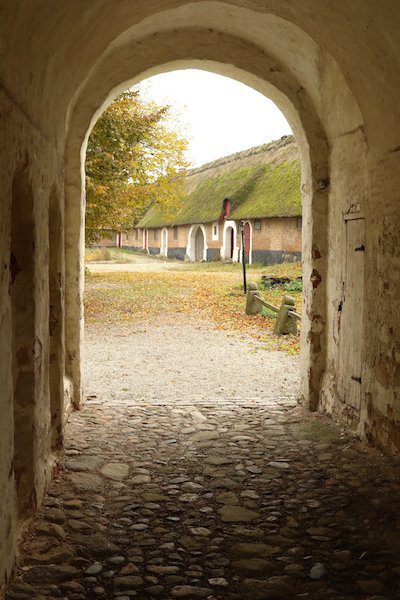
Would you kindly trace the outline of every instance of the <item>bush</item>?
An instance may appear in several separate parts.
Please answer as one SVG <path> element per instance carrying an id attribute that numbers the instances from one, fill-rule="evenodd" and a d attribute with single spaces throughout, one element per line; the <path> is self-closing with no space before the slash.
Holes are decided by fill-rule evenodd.
<path id="1" fill-rule="evenodd" d="M 302 280 L 300 279 L 296 279 L 283 284 L 283 289 L 288 292 L 301 292 L 302 290 Z"/>
<path id="2" fill-rule="evenodd" d="M 112 260 L 111 252 L 109 248 L 101 247 L 103 248 L 94 248 L 86 250 L 85 258 L 87 262 L 104 261 L 108 261 Z"/>

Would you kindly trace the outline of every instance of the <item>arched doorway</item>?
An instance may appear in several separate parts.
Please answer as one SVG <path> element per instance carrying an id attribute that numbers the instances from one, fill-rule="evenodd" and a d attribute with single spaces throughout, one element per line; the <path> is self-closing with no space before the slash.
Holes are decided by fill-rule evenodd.
<path id="1" fill-rule="evenodd" d="M 246 264 L 252 264 L 252 227 L 250 222 L 246 221 L 244 224 L 244 256 Z M 240 261 L 242 261 L 242 250 L 241 252 Z"/>
<path id="2" fill-rule="evenodd" d="M 198 228 L 195 235 L 194 249 L 195 251 L 195 261 L 200 261 L 204 260 L 204 251 L 205 243 L 204 234 L 201 228 L 199 226 Z"/>
<path id="3" fill-rule="evenodd" d="M 202 225 L 191 225 L 188 236 L 188 241 L 186 249 L 186 254 L 190 261 L 207 261 L 207 252 L 208 248 L 205 227 Z"/>
<path id="4" fill-rule="evenodd" d="M 168 230 L 165 226 L 162 230 L 161 235 L 161 243 L 160 254 L 163 256 L 167 257 L 168 255 Z"/>
<path id="5" fill-rule="evenodd" d="M 221 250 L 221 258 L 230 261 L 237 262 L 239 257 L 239 248 L 237 245 L 237 226 L 235 221 L 231 220 L 226 222 L 225 220 L 222 241 L 223 239 L 223 244 Z"/>
<path id="6" fill-rule="evenodd" d="M 234 255 L 235 237 L 235 233 L 233 227 L 232 228 L 231 226 L 226 229 L 225 234 L 225 258 L 229 260 L 232 260 Z"/>

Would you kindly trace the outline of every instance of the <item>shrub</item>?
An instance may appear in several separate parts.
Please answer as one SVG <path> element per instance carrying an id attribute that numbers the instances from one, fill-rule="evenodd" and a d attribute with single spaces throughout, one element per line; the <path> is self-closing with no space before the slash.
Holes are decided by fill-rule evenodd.
<path id="1" fill-rule="evenodd" d="M 104 261 L 108 261 L 112 260 L 112 257 L 110 249 L 102 247 L 103 248 L 93 248 L 86 251 L 86 253 L 85 258 L 87 262 Z"/>
<path id="2" fill-rule="evenodd" d="M 296 279 L 283 284 L 283 288 L 285 291 L 292 292 L 301 292 L 302 290 L 302 280 L 300 279 Z"/>

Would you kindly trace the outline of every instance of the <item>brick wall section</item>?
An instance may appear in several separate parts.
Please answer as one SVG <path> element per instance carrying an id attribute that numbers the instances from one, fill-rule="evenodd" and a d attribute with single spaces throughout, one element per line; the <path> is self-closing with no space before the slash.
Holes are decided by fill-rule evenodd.
<path id="1" fill-rule="evenodd" d="M 301 237 L 301 218 L 294 217 L 260 218 L 261 229 L 257 230 L 255 226 L 256 220 L 251 220 L 253 238 L 252 243 L 252 251 L 277 251 L 285 253 L 301 253 L 302 242 Z M 174 228 L 168 228 L 168 250 L 179 249 L 181 254 L 187 248 L 190 225 L 180 225 L 176 228 L 177 234 L 177 239 L 174 238 Z M 223 242 L 223 221 L 219 221 L 218 226 L 218 240 L 212 240 L 212 231 L 214 223 L 203 224 L 206 231 L 206 242 L 209 250 L 220 250 Z M 143 244 L 143 230 L 135 230 L 122 234 L 122 246 L 141 248 Z M 152 253 L 160 252 L 162 228 L 157 228 L 157 234 L 152 227 L 148 232 L 148 247 Z M 237 223 L 238 238 L 236 244 L 240 247 L 240 223 Z"/>
<path id="2" fill-rule="evenodd" d="M 253 229 L 253 250 L 276 250 L 288 252 L 301 252 L 301 218 L 291 217 L 277 218 L 261 219 L 261 230 L 256 230 L 254 225 L 255 221 L 253 219 L 251 222 Z"/>
<path id="3" fill-rule="evenodd" d="M 177 226 L 177 240 L 174 236 L 174 228 L 168 227 L 168 249 L 180 249 L 185 252 L 187 244 L 190 225 Z M 143 230 L 140 229 L 122 234 L 122 245 L 127 247 L 136 248 L 143 248 Z M 161 243 L 162 228 L 157 228 L 157 230 L 151 227 L 148 231 L 148 247 L 152 253 L 156 253 L 157 250 L 160 251 Z"/>
<path id="4" fill-rule="evenodd" d="M 222 220 L 218 224 L 218 240 L 214 241 L 212 239 L 212 230 L 215 223 L 209 223 L 205 224 L 206 234 L 206 238 L 207 244 L 209 249 L 220 249 L 222 245 L 222 239 L 224 222 Z"/>
<path id="5" fill-rule="evenodd" d="M 176 227 L 177 235 L 177 240 L 174 236 L 174 227 L 168 227 L 168 248 L 182 248 L 186 249 L 188 242 L 188 237 L 191 225 L 180 225 Z M 132 232 L 122 234 L 122 245 L 135 247 L 139 245 L 143 246 L 143 230 L 135 230 Z M 209 248 L 219 249 L 222 243 L 222 237 L 223 223 L 219 225 L 219 239 L 216 241 L 212 241 L 212 223 L 204 224 L 206 232 L 206 242 Z M 152 248 L 160 248 L 161 242 L 161 234 L 162 228 L 157 228 L 158 237 L 153 227 L 148 230 L 148 245 Z M 136 239 L 135 231 L 138 231 L 138 239 Z"/>
<path id="6" fill-rule="evenodd" d="M 188 241 L 188 236 L 190 228 L 190 225 L 181 225 L 174 228 L 170 228 L 168 232 L 168 248 L 182 248 L 186 250 L 187 245 Z M 174 238 L 174 231 L 176 231 L 177 239 Z"/>
<path id="7" fill-rule="evenodd" d="M 132 231 L 125 232 L 121 234 L 121 246 L 137 248 L 135 247 L 142 247 L 143 243 L 142 236 L 142 232 L 139 230 L 130 230 Z"/>
<path id="8" fill-rule="evenodd" d="M 94 245 L 96 247 L 115 247 L 116 245 L 116 235 L 115 235 L 108 237 L 104 237 L 98 240 Z"/>
<path id="9" fill-rule="evenodd" d="M 158 229 L 149 229 L 148 232 L 148 246 L 149 250 L 153 251 L 160 250 L 161 240 L 161 228 L 156 228 Z"/>

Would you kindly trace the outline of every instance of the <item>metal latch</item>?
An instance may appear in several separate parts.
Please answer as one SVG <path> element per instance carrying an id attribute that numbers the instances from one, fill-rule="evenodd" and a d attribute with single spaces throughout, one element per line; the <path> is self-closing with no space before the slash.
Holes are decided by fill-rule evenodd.
<path id="1" fill-rule="evenodd" d="M 355 248 L 355 251 L 358 252 L 363 252 L 365 251 L 365 247 L 364 244 L 361 245 Z"/>
<path id="2" fill-rule="evenodd" d="M 361 384 L 361 377 L 351 376 L 351 380 L 355 381 Z"/>

